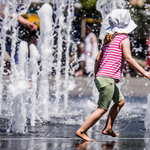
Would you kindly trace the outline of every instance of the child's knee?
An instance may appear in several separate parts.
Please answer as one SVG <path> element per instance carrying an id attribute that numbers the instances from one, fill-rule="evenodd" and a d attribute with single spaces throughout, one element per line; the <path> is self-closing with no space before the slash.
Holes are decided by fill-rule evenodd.
<path id="1" fill-rule="evenodd" d="M 120 101 L 120 106 L 123 106 L 125 104 L 125 100 L 124 99 Z"/>
<path id="2" fill-rule="evenodd" d="M 121 106 L 123 106 L 125 104 L 125 100 L 124 99 L 122 100 L 117 103 L 116 104 L 116 105 Z"/>

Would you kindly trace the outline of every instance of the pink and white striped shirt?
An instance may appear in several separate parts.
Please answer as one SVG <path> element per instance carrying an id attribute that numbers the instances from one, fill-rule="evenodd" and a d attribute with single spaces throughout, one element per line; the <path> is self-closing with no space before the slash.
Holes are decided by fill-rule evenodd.
<path id="1" fill-rule="evenodd" d="M 96 75 L 97 76 L 101 76 L 110 77 L 116 79 L 116 82 L 118 82 L 120 81 L 120 77 L 123 69 L 125 60 L 123 56 L 122 50 L 120 46 L 120 44 L 125 38 L 129 38 L 126 35 L 122 34 L 117 34 L 112 40 L 109 44 L 105 45 L 104 44 L 102 48 L 103 52 L 103 56 L 100 62 L 100 66 L 98 71 Z"/>

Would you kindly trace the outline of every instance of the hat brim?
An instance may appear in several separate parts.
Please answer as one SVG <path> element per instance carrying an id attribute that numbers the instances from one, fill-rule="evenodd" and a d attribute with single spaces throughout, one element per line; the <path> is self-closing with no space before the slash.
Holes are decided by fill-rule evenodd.
<path id="1" fill-rule="evenodd" d="M 132 19 L 129 24 L 127 24 L 129 25 L 123 28 L 124 27 L 115 27 L 109 26 L 106 30 L 107 33 L 114 34 L 115 32 L 120 33 L 129 33 L 133 31 L 137 26 L 134 22 Z"/>

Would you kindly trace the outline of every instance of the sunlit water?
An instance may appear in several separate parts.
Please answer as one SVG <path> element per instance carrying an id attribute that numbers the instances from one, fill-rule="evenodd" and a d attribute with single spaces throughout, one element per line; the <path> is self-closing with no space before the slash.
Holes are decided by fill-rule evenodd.
<path id="1" fill-rule="evenodd" d="M 81 125 L 85 120 L 97 107 L 98 93 L 93 81 L 93 77 L 87 78 L 83 84 L 82 77 L 79 83 L 77 81 L 77 77 L 70 76 L 74 73 L 74 68 L 70 68 L 69 63 L 69 50 L 71 42 L 71 38 L 70 31 L 72 30 L 71 23 L 73 19 L 74 13 L 73 1 L 58 1 L 60 0 L 54 2 L 53 8 L 55 9 L 56 18 L 54 23 L 52 17 L 53 10 L 51 5 L 47 4 L 43 5 L 38 12 L 40 19 L 40 34 L 38 44 L 38 46 L 32 45 L 29 46 L 31 53 L 28 65 L 27 43 L 23 41 L 20 45 L 19 56 L 19 63 L 17 66 L 14 62 L 13 57 L 11 62 L 12 68 L 10 77 L 5 80 L 2 79 L 3 71 L 3 61 L 1 61 L 1 76 L 0 80 L 1 92 L 0 90 L 2 96 L 0 100 L 1 104 L 1 116 L 8 118 L 9 122 L 8 127 L 6 127 L 7 131 L 11 131 L 17 133 L 22 133 L 27 132 L 26 126 L 28 118 L 31 126 L 35 126 L 39 123 L 41 124 L 45 122 L 58 123 L 74 125 Z M 143 121 L 146 113 L 146 119 L 145 126 L 148 131 L 149 122 L 148 115 L 149 117 L 149 112 L 147 108 L 147 97 L 132 97 L 126 96 L 126 104 L 115 121 L 124 120 L 128 120 L 139 119 Z M 108 5 L 102 1 L 97 1 L 97 9 L 102 12 L 102 17 L 105 18 L 109 11 L 116 8 L 116 4 L 124 8 L 123 1 L 118 4 L 117 1 L 113 1 Z M 3 49 L 1 58 L 3 57 L 6 35 L 6 31 L 12 23 L 6 16 L 3 25 L 8 27 L 2 31 L 1 38 L 3 35 L 3 39 L 1 42 Z M 63 49 L 62 46 L 65 40 L 66 47 L 65 70 L 63 77 L 61 73 L 62 66 L 61 62 Z M 17 24 L 16 17 L 18 16 L 14 13 L 14 33 L 12 37 L 12 49 L 15 50 L 14 45 L 17 39 L 15 27 Z M 53 63 L 55 59 L 53 48 L 57 49 L 57 62 Z M 53 66 L 56 71 L 56 75 L 53 77 L 50 73 Z M 67 3 L 68 9 L 66 10 L 68 14 L 66 19 L 63 13 Z M 20 15 L 28 9 L 29 4 L 24 3 L 25 7 L 24 11 L 20 13 Z M 37 62 L 40 59 L 42 69 L 40 72 Z M 57 44 L 54 44 L 53 37 L 58 37 Z M 106 114 L 100 119 L 105 121 L 108 114 Z M 6 1 L 6 15 L 8 12 L 8 1 Z M 104 20 L 102 28 L 107 26 L 103 25 L 107 23 Z M 15 10 L 15 5 L 11 4 L 11 5 Z M 53 34 L 55 29 L 56 35 Z M 103 35 L 106 33 L 102 33 L 99 35 Z M 76 50 L 74 46 L 72 50 Z M 88 96 L 89 89 L 91 90 Z M 5 25 L 9 22 L 8 26 Z"/>
<path id="2" fill-rule="evenodd" d="M 69 89 L 73 89 L 76 86 L 69 75 L 69 73 L 72 74 L 72 68 L 69 67 L 70 51 L 70 46 L 72 42 L 71 38 L 72 23 L 74 15 L 74 6 L 73 8 L 74 1 L 69 0 L 57 1 L 53 2 L 53 10 L 50 4 L 46 3 L 42 6 L 38 12 L 38 15 L 40 19 L 40 33 L 37 48 L 33 44 L 29 46 L 31 54 L 28 64 L 28 45 L 25 41 L 21 41 L 19 51 L 18 53 L 19 57 L 19 61 L 17 65 L 15 64 L 13 56 L 14 56 L 16 43 L 18 39 L 17 36 L 17 32 L 16 28 L 17 24 L 17 17 L 25 13 L 30 5 L 30 1 L 10 1 L 6 1 L 5 4 L 3 26 L 1 33 L 1 38 L 2 52 L 1 57 L 3 58 L 4 54 L 5 46 L 6 32 L 12 25 L 13 33 L 11 38 L 12 40 L 11 71 L 10 78 L 7 78 L 6 82 L 2 79 L 3 73 L 4 62 L 1 58 L 1 77 L 0 84 L 1 88 L 0 95 L 4 95 L 4 86 L 6 85 L 7 89 L 6 91 L 7 111 L 8 112 L 4 114 L 11 120 L 7 131 L 12 131 L 16 133 L 24 133 L 26 125 L 26 118 L 29 118 L 32 126 L 35 126 L 36 121 L 44 122 L 49 121 L 51 116 L 59 116 L 60 111 L 59 108 L 59 102 L 62 96 L 64 97 L 64 107 L 63 111 L 67 111 L 68 107 L 68 95 Z M 61 62 L 65 51 L 65 70 L 63 78 L 61 72 L 62 68 L 62 64 Z M 56 73 L 53 84 L 49 83 L 52 77 L 51 73 L 53 68 L 55 67 Z M 49 100 L 51 100 L 50 96 L 49 89 L 53 89 L 53 94 L 55 98 L 54 103 Z M 54 8 L 56 16 L 55 23 L 52 17 Z M 21 6 L 20 13 L 17 14 L 16 10 L 19 5 Z M 3 100 L 3 96 L 0 99 L 0 106 L 2 106 Z M 12 14 L 13 20 L 9 19 L 8 14 Z M 37 65 L 38 61 L 40 61 L 41 68 Z M 57 41 L 54 41 L 54 37 L 57 37 Z M 67 15 L 65 17 L 64 11 Z M 3 112 L 2 108 L 0 112 Z"/>

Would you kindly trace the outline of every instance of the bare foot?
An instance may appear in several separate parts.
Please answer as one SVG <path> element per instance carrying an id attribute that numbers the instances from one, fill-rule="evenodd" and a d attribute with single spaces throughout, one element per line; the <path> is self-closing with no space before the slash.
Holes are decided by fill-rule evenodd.
<path id="1" fill-rule="evenodd" d="M 102 134 L 107 135 L 109 135 L 113 137 L 119 136 L 119 134 L 114 133 L 111 129 L 107 130 L 108 129 L 104 129 L 102 132 Z"/>
<path id="2" fill-rule="evenodd" d="M 76 133 L 76 135 L 84 140 L 89 141 L 93 141 L 93 139 L 89 138 L 87 134 L 78 130 Z"/>

